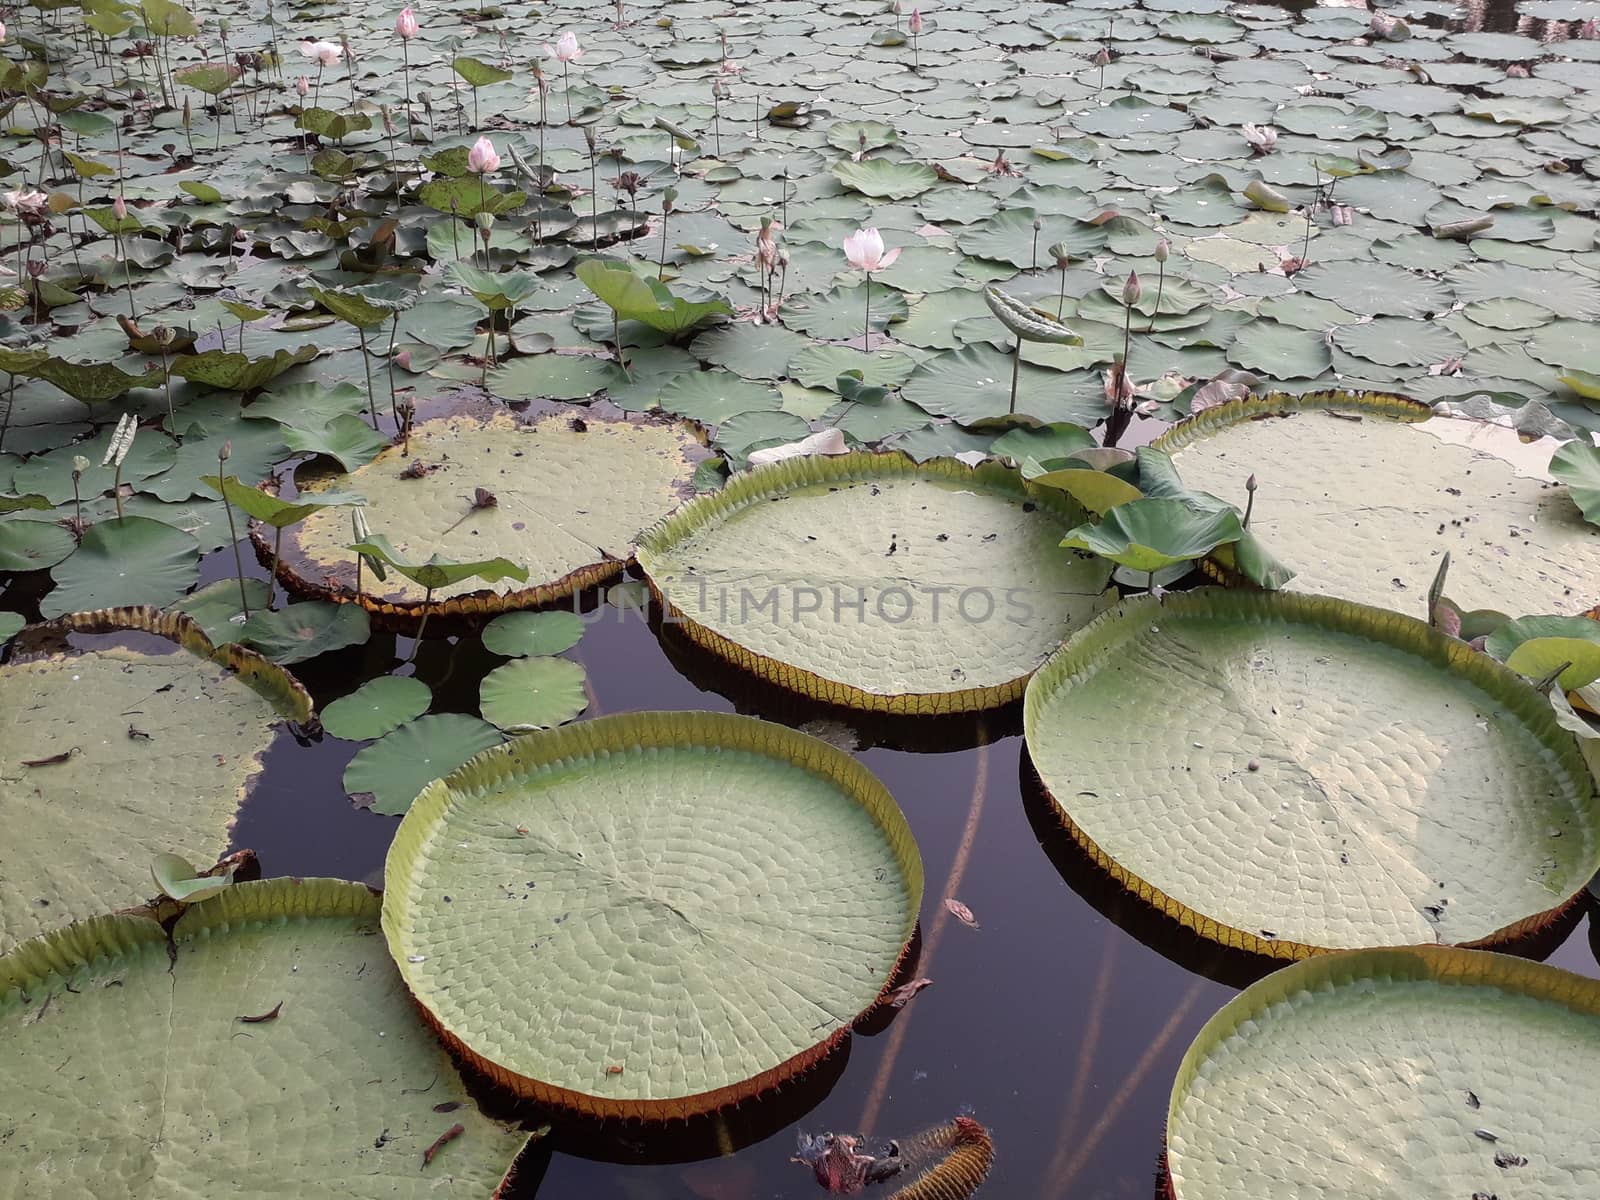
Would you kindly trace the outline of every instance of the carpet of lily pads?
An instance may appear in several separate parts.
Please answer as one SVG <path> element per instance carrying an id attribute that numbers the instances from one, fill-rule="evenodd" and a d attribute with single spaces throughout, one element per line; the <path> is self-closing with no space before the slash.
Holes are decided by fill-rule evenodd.
<path id="1" fill-rule="evenodd" d="M 1600 511 L 1600 0 L 1520 0 L 1491 33 L 1450 2 L 1292 8 L 1222 1 L 781 0 L 384 6 L 264 0 L 34 0 L 0 27 L 0 645 L 30 623 L 132 605 L 192 616 L 217 663 L 234 643 L 309 679 L 319 709 L 292 736 L 356 744 L 327 784 L 372 823 L 404 813 L 423 786 L 508 738 L 595 715 L 596 689 L 577 650 L 587 622 L 559 602 L 576 593 L 608 613 L 649 607 L 644 583 L 620 580 L 646 528 L 755 465 L 865 449 L 1018 468 L 1024 477 L 1095 475 L 1066 489 L 1096 515 L 1153 490 L 1108 473 L 1093 444 L 1148 440 L 1165 425 L 1252 394 L 1379 393 L 1565 444 L 1549 468 L 1592 524 Z M 1219 544 L 1244 544 L 1250 508 L 1142 533 L 1130 507 L 1066 543 L 1116 561 L 1125 590 L 1174 581 Z M 1028 1193 L 1059 1195 L 1089 1161 L 1065 1143 L 1022 1151 Z M 600 1140 L 572 1152 L 605 1160 L 706 1157 L 772 1131 L 765 1125 L 686 1150 Z M 741 1157 L 682 1176 L 697 1197 L 775 1195 Z M 1165 1047 L 1202 993 L 1171 971 L 1157 1030 Z M 596 1195 L 676 1195 L 677 1176 L 595 1175 Z M 1086 1113 L 1087 1074 L 1054 1084 L 1090 1151 L 1108 1135 Z M 1105 1196 L 1149 1195 L 1145 1160 L 1095 1177 Z M 1494 612 L 1504 662 L 1526 641 L 1572 636 L 1570 624 L 1519 631 Z M 1132 570 L 1115 550 L 1183 536 L 1195 545 Z M 165 895 L 194 894 L 196 864 L 167 855 L 156 881 Z M 1519 668 L 1547 684 L 1575 666 L 1560 645 Z M 948 1091 L 905 1112 L 906 1131 L 950 1116 Z M 142 848 L 215 855 L 225 813 L 200 843 Z M 931 841 L 964 865 L 959 819 Z M 1288 578 L 1268 552 L 1254 574 L 1269 589 Z M 459 677 L 449 638 L 478 634 Z M 1134 1047 L 1125 1067 L 1135 1081 L 1153 1068 Z M 1592 579 L 1566 613 L 1600 600 Z"/>

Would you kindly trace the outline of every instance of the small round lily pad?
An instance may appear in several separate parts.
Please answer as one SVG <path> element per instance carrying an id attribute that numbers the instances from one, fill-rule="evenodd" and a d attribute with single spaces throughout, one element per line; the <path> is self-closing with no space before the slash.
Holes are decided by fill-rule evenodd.
<path id="1" fill-rule="evenodd" d="M 584 632 L 584 622 L 576 612 L 558 610 L 542 612 L 519 612 L 503 614 L 484 627 L 481 636 L 485 648 L 494 653 L 508 657 L 541 656 L 559 654 L 577 644 Z"/>
<path id="2" fill-rule="evenodd" d="M 316 601 L 292 603 L 280 611 L 255 612 L 244 624 L 239 637 L 278 663 L 295 663 L 366 641 L 371 633 L 368 614 L 358 606 Z"/>
<path id="3" fill-rule="evenodd" d="M 389 733 L 356 754 L 343 774 L 343 787 L 356 805 L 384 815 L 398 815 L 405 812 L 420 791 L 431 781 L 450 773 L 477 753 L 502 741 L 500 732 L 485 721 L 464 714 L 448 713 L 423 716 Z"/>
<path id="4" fill-rule="evenodd" d="M 516 660 L 491 671 L 480 684 L 480 706 L 484 718 L 503 730 L 511 732 L 550 728 L 572 719 L 587 706 L 584 668 L 564 658 L 536 657 Z"/>
<path id="5" fill-rule="evenodd" d="M 366 683 L 354 692 L 330 703 L 320 714 L 324 729 L 335 737 L 353 741 L 379 738 L 425 713 L 432 700 L 431 690 L 425 683 L 413 677 L 381 676 Z"/>

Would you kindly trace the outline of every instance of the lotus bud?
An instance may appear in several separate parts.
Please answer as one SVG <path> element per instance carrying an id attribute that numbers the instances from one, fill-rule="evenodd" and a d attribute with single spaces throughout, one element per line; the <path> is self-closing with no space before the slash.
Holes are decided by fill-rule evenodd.
<path id="1" fill-rule="evenodd" d="M 0 21 L 0 43 L 4 42 L 6 38 L 6 31 L 4 23 Z"/>
<path id="2" fill-rule="evenodd" d="M 382 104 L 380 108 L 384 128 L 387 135 L 393 136 L 396 132 L 396 128 L 392 119 L 388 104 Z"/>
<path id="3" fill-rule="evenodd" d="M 175 339 L 175 334 L 172 328 L 163 324 L 159 324 L 153 329 L 152 333 L 158 344 L 165 348 L 170 346 Z"/>
<path id="4" fill-rule="evenodd" d="M 80 476 L 90 468 L 91 464 L 90 460 L 86 457 L 82 455 L 75 455 L 72 460 L 73 466 L 73 475 L 75 479 Z"/>
<path id="5" fill-rule="evenodd" d="M 408 350 L 399 350 L 395 356 L 395 362 L 401 369 L 411 371 L 411 352 Z"/>
<path id="6" fill-rule="evenodd" d="M 1246 478 L 1245 486 L 1248 493 L 1254 493 L 1257 489 L 1258 484 L 1256 475 L 1253 473 Z"/>
<path id="7" fill-rule="evenodd" d="M 419 24 L 412 9 L 408 7 L 403 9 L 396 19 L 395 32 L 403 40 L 408 41 L 417 36 L 419 29 Z"/>
<path id="8" fill-rule="evenodd" d="M 184 101 L 182 108 L 181 123 L 183 128 L 187 131 L 191 128 L 192 118 L 192 112 L 189 98 L 186 95 Z"/>
<path id="9" fill-rule="evenodd" d="M 1123 302 L 1126 306 L 1131 307 L 1137 304 L 1142 294 L 1142 289 L 1136 271 L 1131 270 L 1125 282 L 1122 291 Z"/>
<path id="10" fill-rule="evenodd" d="M 1154 251 L 1154 257 L 1158 263 L 1164 263 L 1168 260 L 1170 252 L 1169 244 L 1165 238 L 1159 238 Z"/>
<path id="11" fill-rule="evenodd" d="M 1111 58 L 1108 48 L 1102 45 L 1098 49 L 1092 60 L 1094 64 L 1102 68 L 1110 64 Z"/>
<path id="12" fill-rule="evenodd" d="M 1035 233 L 1042 231 L 1042 219 L 1036 215 L 1032 222 L 1032 228 Z"/>
<path id="13" fill-rule="evenodd" d="M 914 35 L 918 35 L 923 31 L 924 25 L 924 20 L 919 8 L 914 8 L 910 16 L 908 23 L 908 30 Z"/>
<path id="14" fill-rule="evenodd" d="M 120 195 L 114 199 L 112 207 L 114 214 L 119 221 L 126 219 L 128 214 L 125 199 Z"/>
<path id="15" fill-rule="evenodd" d="M 585 125 L 582 130 L 585 141 L 591 154 L 595 153 L 597 141 L 595 130 L 592 126 Z"/>
<path id="16" fill-rule="evenodd" d="M 46 263 L 41 260 L 34 260 L 30 259 L 27 263 L 26 267 L 28 275 L 33 279 L 37 280 L 43 276 L 48 268 Z"/>
<path id="17" fill-rule="evenodd" d="M 307 77 L 303 75 L 297 78 L 295 89 L 298 95 L 303 98 L 309 94 L 310 90 L 310 83 Z"/>

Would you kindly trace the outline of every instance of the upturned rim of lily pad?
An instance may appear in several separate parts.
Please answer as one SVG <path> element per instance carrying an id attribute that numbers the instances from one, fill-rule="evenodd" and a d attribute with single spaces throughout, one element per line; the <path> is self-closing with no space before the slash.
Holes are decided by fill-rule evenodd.
<path id="1" fill-rule="evenodd" d="M 287 719 L 301 723 L 311 719 L 314 701 L 305 687 L 292 673 L 253 650 L 236 643 L 215 646 L 196 620 L 181 611 L 165 611 L 149 606 L 126 606 L 66 614 L 53 620 L 26 627 L 13 638 L 13 661 L 24 661 L 30 656 L 24 639 L 31 634 L 46 634 L 53 631 L 105 634 L 136 632 L 160 637 L 193 654 L 225 668 L 269 702 Z"/>
<path id="2" fill-rule="evenodd" d="M 664 623 L 675 626 L 697 645 L 759 679 L 812 700 L 839 707 L 883 714 L 940 715 L 971 713 L 1002 707 L 1022 696 L 1032 671 L 1000 684 L 940 692 L 884 694 L 825 677 L 752 650 L 698 622 L 672 603 L 651 571 L 649 555 L 666 552 L 680 539 L 722 520 L 740 508 L 808 486 L 908 477 L 962 483 L 1031 504 L 1066 521 L 1063 531 L 1085 518 L 1083 509 L 1065 492 L 1032 484 L 1015 469 L 990 459 L 974 466 L 946 456 L 918 462 L 901 451 L 853 451 L 844 455 L 796 457 L 736 474 L 721 490 L 693 499 L 640 535 L 636 560 Z"/>
<path id="3" fill-rule="evenodd" d="M 1094 864 L 1130 895 L 1206 940 L 1267 960 L 1292 961 L 1345 953 L 1347 948 L 1325 947 L 1281 938 L 1264 938 L 1204 914 L 1158 888 L 1105 851 L 1072 817 L 1034 762 L 1033 748 L 1039 744 L 1044 708 L 1055 693 L 1092 673 L 1109 648 L 1132 627 L 1190 616 L 1227 616 L 1242 623 L 1294 622 L 1319 626 L 1331 633 L 1382 643 L 1425 659 L 1444 672 L 1463 677 L 1496 700 L 1555 756 L 1566 758 L 1572 773 L 1590 779 L 1590 813 L 1600 817 L 1597 782 L 1572 738 L 1558 726 L 1548 705 L 1523 677 L 1487 655 L 1415 619 L 1343 599 L 1308 593 L 1207 588 L 1153 599 L 1144 595 L 1127 598 L 1071 636 L 1031 678 L 1024 701 L 1024 738 L 1029 770 L 1060 827 Z M 1586 902 L 1585 883 L 1550 908 L 1522 917 L 1484 937 L 1456 944 L 1462 950 L 1511 949 L 1557 924 Z"/>
<path id="4" fill-rule="evenodd" d="M 286 554 L 278 561 L 276 579 L 297 597 L 361 606 L 379 631 L 414 634 L 426 619 L 431 629 L 441 633 L 477 627 L 496 616 L 510 612 L 550 607 L 619 579 L 633 560 L 608 556 L 558 577 L 500 593 L 490 587 L 434 601 L 398 601 L 379 598 L 325 575 L 313 579 Z M 599 400 L 587 403 L 537 402 L 515 409 L 516 417 L 543 417 L 560 413 L 588 422 L 611 422 L 637 426 L 652 425 L 679 430 L 685 447 L 695 446 L 701 452 L 691 458 L 708 457 L 706 430 L 696 422 L 660 411 L 626 411 Z M 419 407 L 413 429 L 431 420 L 475 414 L 487 417 L 504 409 L 467 394 L 453 394 Z M 271 572 L 275 558 L 273 531 L 261 521 L 249 519 L 249 540 L 261 565 Z M 695 495 L 687 474 L 680 489 L 680 501 Z M 258 486 L 275 497 L 277 489 L 270 479 Z M 329 474 L 330 481 L 348 480 L 353 473 Z"/>

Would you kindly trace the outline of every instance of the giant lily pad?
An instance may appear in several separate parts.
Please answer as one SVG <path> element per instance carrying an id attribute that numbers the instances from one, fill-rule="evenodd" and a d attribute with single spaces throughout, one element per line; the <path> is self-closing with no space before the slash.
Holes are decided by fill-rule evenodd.
<path id="1" fill-rule="evenodd" d="M 1493 944 L 1541 927 L 1578 895 L 1600 865 L 1600 809 L 1593 780 L 1572 737 L 1557 726 L 1545 699 L 1511 670 L 1417 620 L 1327 597 L 1207 590 L 1126 602 L 1071 638 L 1030 683 L 1024 711 L 1028 752 L 1067 829 L 1124 887 L 1209 939 L 1258 953 L 1289 959 L 1328 949 L 1423 943 Z"/>
<path id="2" fill-rule="evenodd" d="M 435 588 L 431 609 L 424 604 L 425 588 L 395 571 L 379 583 L 366 574 L 359 603 L 384 619 L 409 621 L 423 614 L 489 614 L 548 602 L 617 576 L 630 556 L 636 535 L 690 494 L 699 443 L 692 428 L 679 422 L 592 406 L 583 410 L 543 405 L 525 417 L 488 404 L 460 400 L 414 427 L 408 445 L 398 443 L 349 476 L 334 478 L 327 487 L 360 489 L 374 529 L 408 559 L 480 560 L 499 556 L 530 570 L 526 585 L 509 578 L 488 587 L 473 578 Z M 280 579 L 304 594 L 356 600 L 354 540 L 348 513 L 330 509 L 313 515 L 284 534 Z M 494 495 L 493 505 L 474 508 L 474 494 L 481 487 Z M 314 500 L 321 491 L 315 485 L 302 491 L 302 500 Z"/>
<path id="3" fill-rule="evenodd" d="M 1246 477 L 1258 479 L 1251 530 L 1299 575 L 1291 587 L 1425 615 L 1427 591 L 1443 552 L 1451 553 L 1450 596 L 1462 608 L 1576 614 L 1600 597 L 1600 530 L 1586 522 L 1564 487 L 1554 486 L 1546 471 L 1552 443 L 1526 445 L 1510 430 L 1462 419 L 1432 416 L 1424 406 L 1392 397 L 1315 392 L 1298 398 L 1276 395 L 1221 405 L 1176 426 L 1154 444 L 1171 454 L 1185 485 L 1244 506 Z"/>
<path id="4" fill-rule="evenodd" d="M 307 720 L 311 701 L 292 676 L 250 651 L 232 645 L 216 649 L 188 617 L 136 608 L 67 616 L 62 628 L 101 632 L 125 629 L 174 642 L 170 652 L 112 646 L 29 657 L 23 654 L 0 669 L 0 791 L 6 795 L 6 837 L 0 840 L 0 950 L 44 930 L 149 893 L 151 860 L 160 852 L 177 852 L 196 862 L 211 863 L 227 848 L 233 816 L 261 768 L 261 758 L 280 719 Z"/>
<path id="5" fill-rule="evenodd" d="M 697 712 L 618 715 L 517 739 L 476 759 L 423 791 L 400 826 L 386 862 L 383 928 L 409 989 L 450 1046 L 498 1083 L 534 1098 L 604 1116 L 683 1117 L 768 1090 L 828 1054 L 886 988 L 913 932 L 922 893 L 922 863 L 905 818 L 881 783 L 849 755 L 790 729 L 744 717 Z M 487 971 L 508 986 L 463 987 Z"/>
<path id="6" fill-rule="evenodd" d="M 1020 694 L 1027 677 L 1056 643 L 1108 603 L 1109 565 L 1061 552 L 1056 544 L 1084 515 L 1070 496 L 1025 483 L 1019 474 L 991 462 L 973 469 L 948 459 L 918 465 L 898 454 L 858 454 L 792 459 L 740 475 L 719 492 L 696 500 L 642 537 L 638 557 L 655 595 L 695 641 L 765 679 L 815 698 L 873 710 L 916 713 L 970 711 L 1004 703 Z"/>
<path id="7" fill-rule="evenodd" d="M 1224 1007 L 1203 1027 L 1178 1068 L 1167 1117 L 1167 1158 L 1174 1200 L 1265 1200 L 1293 1193 L 1301 1181 L 1315 1180 L 1323 1193 L 1354 1200 L 1448 1200 L 1521 1194 L 1571 1200 L 1589 1194 L 1592 1166 L 1572 1148 L 1585 1143 L 1588 1117 L 1600 1097 L 1600 983 L 1567 972 L 1502 955 L 1429 947 L 1353 952 L 1297 964 L 1256 983 Z"/>
<path id="8" fill-rule="evenodd" d="M 327 879 L 279 879 L 235 885 L 209 900 L 185 907 L 169 931 L 156 907 L 92 918 L 11 950 L 0 962 L 0 1070 L 7 1081 L 8 1165 L 40 1200 L 102 1194 L 114 1177 L 118 1194 L 139 1200 L 232 1192 L 248 1179 L 253 1195 L 337 1194 L 358 1199 L 493 1194 L 526 1139 L 478 1112 L 452 1062 L 416 1014 L 397 972 L 372 942 L 380 900 L 363 885 Z M 296 1129 L 293 1154 L 241 1130 Z M 424 1152 L 453 1126 L 459 1132 L 424 1164 Z"/>

